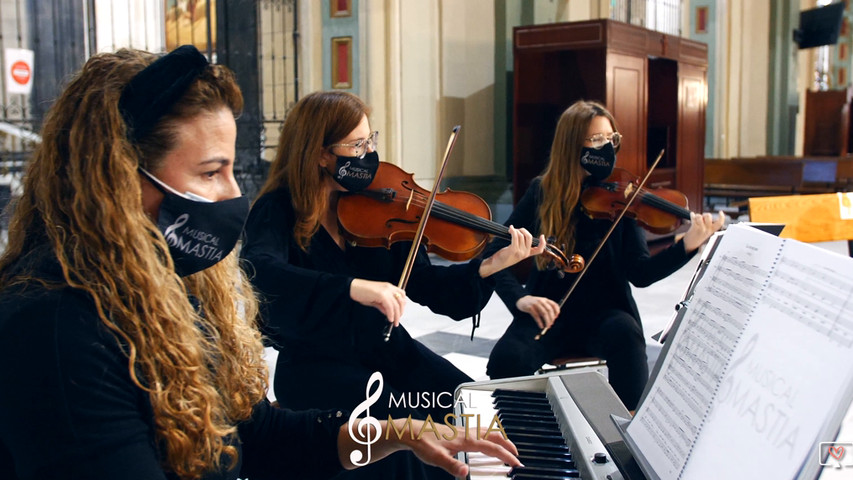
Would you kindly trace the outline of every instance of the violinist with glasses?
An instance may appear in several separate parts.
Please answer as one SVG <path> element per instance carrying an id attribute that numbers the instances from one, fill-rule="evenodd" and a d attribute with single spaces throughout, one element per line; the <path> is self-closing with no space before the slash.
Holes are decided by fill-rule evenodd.
<path id="1" fill-rule="evenodd" d="M 635 219 L 625 217 L 615 227 L 610 219 L 595 219 L 582 209 L 580 200 L 584 189 L 608 178 L 613 171 L 622 137 L 617 131 L 614 117 L 599 103 L 579 100 L 563 112 L 557 124 L 548 164 L 543 174 L 534 180 L 506 222 L 546 236 L 554 243 L 587 259 L 587 269 L 561 307 L 560 301 L 572 286 L 575 275 L 564 276 L 545 268 L 539 258 L 524 284 L 508 271 L 496 273 L 496 291 L 514 316 L 512 322 L 491 352 L 487 368 L 488 375 L 494 379 L 532 374 L 544 364 L 561 357 L 598 357 L 607 361 L 609 382 L 629 410 L 635 409 L 648 378 L 645 336 L 630 286 L 644 287 L 666 277 L 686 264 L 709 237 L 722 227 L 724 215 L 714 219 L 711 214 L 686 213 L 692 222 L 686 233 L 669 247 L 653 256 L 649 252 L 644 232 Z M 505 241 L 495 238 L 486 250 L 486 255 L 504 247 Z M 611 226 L 613 230 L 594 260 L 590 261 Z"/>
<path id="2" fill-rule="evenodd" d="M 356 96 L 346 92 L 330 91 L 310 93 L 294 105 L 282 128 L 278 149 L 266 182 L 252 208 L 246 227 L 247 240 L 241 251 L 252 281 L 262 298 L 264 329 L 279 351 L 273 384 L 278 402 L 289 408 L 342 408 L 352 410 L 366 401 L 366 388 L 373 373 L 380 372 L 384 382 L 381 397 L 370 406 L 370 415 L 379 418 L 395 417 L 430 418 L 443 424 L 445 415 L 453 412 L 452 395 L 458 384 L 472 380 L 466 374 L 410 336 L 400 323 L 408 298 L 456 321 L 476 315 L 493 294 L 493 274 L 545 249 L 544 237 L 532 248 L 533 238 L 526 230 L 510 228 L 511 240 L 487 257 L 450 265 L 433 265 L 423 247 L 418 252 L 405 290 L 397 285 L 413 242 L 393 242 L 389 248 L 363 246 L 346 240 L 339 224 L 338 201 L 342 194 L 363 191 L 373 182 L 380 165 L 376 144 L 379 134 L 370 128 L 368 106 Z M 446 473 L 418 462 L 407 452 L 400 452 L 382 462 L 345 474 L 340 478 L 449 478 Z M 395 326 L 386 340 L 384 334 L 388 324 Z M 445 393 L 443 402 L 431 401 Z"/>

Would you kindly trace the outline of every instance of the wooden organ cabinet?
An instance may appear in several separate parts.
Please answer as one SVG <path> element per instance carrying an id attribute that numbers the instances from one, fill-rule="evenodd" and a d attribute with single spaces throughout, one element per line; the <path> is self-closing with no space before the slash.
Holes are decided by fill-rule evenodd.
<path id="1" fill-rule="evenodd" d="M 554 131 L 560 114 L 577 99 L 596 100 L 604 104 L 614 116 L 623 140 L 616 165 L 643 177 L 661 149 L 667 151 L 646 185 L 677 189 L 687 195 L 690 210 L 701 211 L 703 196 L 703 167 L 705 132 L 707 48 L 705 44 L 611 20 L 588 21 L 516 27 L 514 33 L 513 166 L 514 202 L 520 199 L 533 177 L 541 174 L 547 163 Z"/>

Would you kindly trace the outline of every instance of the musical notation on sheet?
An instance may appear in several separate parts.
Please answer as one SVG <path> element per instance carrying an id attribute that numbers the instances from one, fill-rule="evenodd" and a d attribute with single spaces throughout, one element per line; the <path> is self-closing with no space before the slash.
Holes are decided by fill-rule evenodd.
<path id="1" fill-rule="evenodd" d="M 847 365 L 853 349 L 853 260 L 795 241 L 780 239 L 742 226 L 727 231 L 696 288 L 689 308 L 685 313 L 642 404 L 628 428 L 628 434 L 643 451 L 648 462 L 660 478 L 693 478 L 701 472 L 713 472 L 721 456 L 742 468 L 738 473 L 747 478 L 789 478 L 801 469 L 819 434 L 826 430 L 830 418 L 843 402 L 849 402 L 853 373 L 848 369 L 831 369 L 826 365 Z"/>

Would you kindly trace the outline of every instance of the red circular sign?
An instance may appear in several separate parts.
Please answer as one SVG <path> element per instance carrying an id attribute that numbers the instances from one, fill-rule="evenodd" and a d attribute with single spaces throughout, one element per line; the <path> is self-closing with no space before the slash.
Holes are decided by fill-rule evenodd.
<path id="1" fill-rule="evenodd" d="M 14 81 L 22 85 L 26 85 L 29 81 L 31 76 L 31 71 L 29 66 L 26 62 L 22 61 L 17 61 L 11 65 L 11 74 Z"/>

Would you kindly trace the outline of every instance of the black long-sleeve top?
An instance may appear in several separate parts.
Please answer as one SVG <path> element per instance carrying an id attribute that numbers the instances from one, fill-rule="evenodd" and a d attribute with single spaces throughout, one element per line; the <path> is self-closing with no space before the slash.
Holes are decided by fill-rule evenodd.
<path id="1" fill-rule="evenodd" d="M 361 305 L 350 298 L 350 284 L 354 278 L 398 283 L 411 243 L 399 242 L 392 244 L 390 249 L 379 247 L 360 247 L 349 244 L 342 250 L 322 227 L 312 238 L 308 251 L 303 251 L 295 242 L 293 231 L 296 219 L 289 192 L 285 187 L 260 197 L 252 208 L 246 226 L 246 239 L 240 255 L 248 262 L 246 269 L 261 296 L 267 332 L 281 349 L 282 355 L 294 358 L 332 358 L 351 362 L 359 356 L 386 352 L 398 360 L 405 357 L 405 347 L 396 327 L 388 343 L 383 342 L 382 333 L 387 321 L 378 309 Z M 493 292 L 494 282 L 491 278 L 483 279 L 477 274 L 481 261 L 477 259 L 462 264 L 432 265 L 423 247 L 417 256 L 406 288 L 407 296 L 415 302 L 427 306 L 434 312 L 458 320 L 475 315 L 484 307 Z"/>
<path id="2" fill-rule="evenodd" d="M 0 293 L 0 477 L 15 479 L 91 478 L 96 479 L 150 480 L 178 478 L 162 466 L 163 457 L 155 439 L 153 413 L 148 395 L 131 381 L 127 358 L 119 342 L 98 318 L 92 299 L 85 293 L 70 287 L 48 289 L 34 281 L 25 286 L 11 286 Z M 328 478 L 342 469 L 337 454 L 337 430 L 349 417 L 334 411 L 295 412 L 275 408 L 265 400 L 255 407 L 251 419 L 238 425 L 239 464 L 236 469 L 209 474 L 205 479 L 268 478 Z M 60 283 L 62 276 L 55 261 L 37 273 L 39 278 Z"/>
<path id="3" fill-rule="evenodd" d="M 644 233 L 635 220 L 623 217 L 561 310 L 560 316 L 583 317 L 605 308 L 616 308 L 626 311 L 639 321 L 639 313 L 631 291 L 630 284 L 640 287 L 645 287 L 669 275 L 684 265 L 695 253 L 686 254 L 681 240 L 653 256 L 650 255 Z M 495 290 L 514 315 L 520 314 L 516 306 L 517 300 L 526 295 L 543 296 L 559 302 L 569 289 L 577 274 L 567 274 L 561 280 L 556 271 L 533 268 L 524 286 L 510 271 L 505 270 L 495 274 L 497 284 Z M 532 232 L 540 232 L 538 210 L 542 200 L 541 178 L 536 178 L 531 184 L 505 224 L 526 228 Z M 588 260 L 612 224 L 610 220 L 592 219 L 581 213 L 575 229 L 576 241 L 575 251 L 566 254 L 579 254 Z M 495 238 L 486 249 L 486 255 L 507 245 L 505 240 Z"/>

